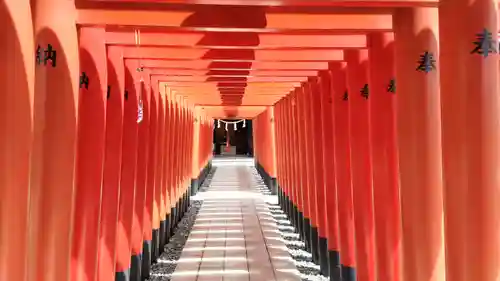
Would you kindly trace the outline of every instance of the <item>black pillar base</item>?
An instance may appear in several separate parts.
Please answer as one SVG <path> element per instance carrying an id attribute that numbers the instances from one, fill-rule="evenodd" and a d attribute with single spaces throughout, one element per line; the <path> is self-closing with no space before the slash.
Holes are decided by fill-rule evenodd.
<path id="1" fill-rule="evenodd" d="M 173 215 L 174 214 L 173 220 L 174 219 L 172 227 L 173 229 L 174 227 L 174 230 L 177 225 L 178 220 L 179 216 L 179 202 L 178 200 L 175 204 Z M 172 233 L 173 235 L 173 232 Z"/>
<path id="2" fill-rule="evenodd" d="M 184 206 L 184 195 L 182 195 L 179 200 L 178 203 L 178 212 L 177 223 L 178 225 L 180 221 L 184 214 L 183 210 Z"/>
<path id="3" fill-rule="evenodd" d="M 130 281 L 141 281 L 141 276 L 142 260 L 142 256 L 141 254 L 131 255 L 131 264 L 130 277 Z"/>
<path id="4" fill-rule="evenodd" d="M 341 265 L 341 280 L 344 281 L 356 281 L 356 275 L 355 268 L 347 266 Z"/>
<path id="5" fill-rule="evenodd" d="M 304 225 L 303 234 L 306 250 L 306 251 L 311 252 L 311 226 L 309 218 L 305 218 L 304 221 Z"/>
<path id="6" fill-rule="evenodd" d="M 300 214 L 299 216 L 300 211 L 298 207 L 296 205 L 294 212 L 294 218 L 296 222 L 296 224 L 295 228 L 297 233 L 300 233 L 299 227 L 301 223 L 300 218 Z"/>
<path id="7" fill-rule="evenodd" d="M 329 257 L 329 275 L 330 281 L 341 281 L 341 274 L 340 259 L 340 255 L 338 251 L 330 251 L 332 250 L 328 251 Z"/>
<path id="8" fill-rule="evenodd" d="M 288 217 L 291 221 L 293 217 L 293 210 L 294 204 L 290 197 L 289 196 L 288 205 Z"/>
<path id="9" fill-rule="evenodd" d="M 159 240 L 159 248 L 157 257 L 159 257 L 163 252 L 163 250 L 165 246 L 167 243 L 167 227 L 166 229 L 167 224 L 166 220 L 162 220 L 164 221 L 160 221 Z"/>
<path id="10" fill-rule="evenodd" d="M 183 215 L 183 204 L 184 200 L 183 195 L 182 195 L 178 202 L 177 207 L 178 207 L 178 211 L 177 224 L 179 223 L 181 218 Z"/>
<path id="11" fill-rule="evenodd" d="M 326 277 L 330 276 L 329 275 L 329 270 L 328 251 L 328 246 L 327 239 L 323 237 L 320 236 L 319 239 L 319 245 L 318 243 L 319 249 L 319 256 L 320 270 L 322 275 Z"/>
<path id="12" fill-rule="evenodd" d="M 165 220 L 165 238 L 166 244 L 168 244 L 172 235 L 171 234 L 171 215 L 169 214 L 167 214 Z"/>
<path id="13" fill-rule="evenodd" d="M 297 230 L 298 223 L 297 218 L 298 209 L 297 209 L 296 205 L 293 205 L 292 216 L 292 218 L 290 219 L 294 228 Z"/>
<path id="14" fill-rule="evenodd" d="M 177 223 L 179 223 L 184 214 L 184 194 L 181 194 L 183 195 L 179 198 L 178 205 L 178 214 Z"/>
<path id="15" fill-rule="evenodd" d="M 151 254 L 151 263 L 154 263 L 159 258 L 160 240 L 160 229 L 153 229 L 152 232 L 152 236 L 151 247 L 152 245 Z"/>
<path id="16" fill-rule="evenodd" d="M 304 217 L 302 212 L 300 211 L 298 211 L 298 216 L 297 223 L 298 225 L 296 229 L 297 229 L 298 233 L 299 234 L 301 239 L 304 240 L 303 234 L 304 222 Z"/>
<path id="17" fill-rule="evenodd" d="M 271 177 L 269 182 L 270 186 L 269 187 L 272 195 L 277 195 L 278 193 L 277 183 L 277 179 L 273 177 Z"/>
<path id="18" fill-rule="evenodd" d="M 314 263 L 319 264 L 319 250 L 318 239 L 319 241 L 318 231 L 317 227 L 313 227 L 315 226 L 311 227 L 311 234 L 310 238 L 312 259 Z"/>
<path id="19" fill-rule="evenodd" d="M 288 207 L 287 197 L 285 193 L 283 192 L 282 200 L 283 200 L 281 207 L 282 210 L 285 215 L 287 215 L 287 205 Z"/>
<path id="20" fill-rule="evenodd" d="M 278 184 L 278 203 L 281 209 L 283 209 L 283 193 L 281 188 Z"/>
<path id="21" fill-rule="evenodd" d="M 176 214 L 177 212 L 175 207 L 173 207 L 171 208 L 170 217 L 170 225 L 169 232 L 170 236 L 172 236 L 174 232 L 176 221 L 175 223 Z"/>
<path id="22" fill-rule="evenodd" d="M 126 269 L 128 270 L 116 272 L 115 277 L 115 281 L 130 281 L 130 269 Z"/>
<path id="23" fill-rule="evenodd" d="M 183 196 L 183 203 L 182 201 L 183 205 L 182 203 L 183 210 L 181 218 L 184 217 L 185 214 L 187 210 L 187 200 L 188 192 L 186 191 Z"/>
<path id="24" fill-rule="evenodd" d="M 284 213 L 288 218 L 288 213 L 289 199 L 286 193 L 283 190 L 283 204 L 282 209 Z"/>
<path id="25" fill-rule="evenodd" d="M 288 205 L 289 207 L 288 197 L 284 191 L 283 192 L 283 204 L 282 209 L 284 213 L 284 214 L 288 216 Z"/>
<path id="26" fill-rule="evenodd" d="M 191 195 L 196 195 L 198 191 L 199 186 L 199 182 L 198 179 L 192 179 L 191 182 L 191 188 L 190 186 L 191 191 Z"/>
<path id="27" fill-rule="evenodd" d="M 184 193 L 181 198 L 180 203 L 180 211 L 181 209 L 179 216 L 179 220 L 178 218 L 179 222 L 180 222 L 185 213 L 186 198 L 186 194 Z"/>
<path id="28" fill-rule="evenodd" d="M 255 167 L 257 171 L 262 178 L 265 184 L 268 188 L 272 195 L 277 195 L 278 193 L 278 186 L 277 179 L 273 177 L 272 178 L 258 161 L 255 161 Z"/>
<path id="29" fill-rule="evenodd" d="M 141 280 L 145 280 L 149 278 L 152 261 L 152 241 L 144 241 L 143 244 L 142 268 L 141 271 Z"/>

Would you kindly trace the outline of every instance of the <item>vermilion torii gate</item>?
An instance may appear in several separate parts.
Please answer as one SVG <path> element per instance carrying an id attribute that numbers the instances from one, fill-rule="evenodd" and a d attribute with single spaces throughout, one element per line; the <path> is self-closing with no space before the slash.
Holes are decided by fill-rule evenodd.
<path id="1" fill-rule="evenodd" d="M 498 4 L 496 0 L 281 0 L 209 0 L 113 0 L 4 0 L 0 5 L 0 98 L 0 280 L 28 281 L 139 280 L 148 276 L 150 266 L 189 204 L 189 198 L 210 167 L 212 118 L 253 118 L 255 153 L 258 168 L 278 194 L 282 205 L 324 273 L 332 280 L 385 281 L 498 281 L 499 277 L 499 126 Z"/>

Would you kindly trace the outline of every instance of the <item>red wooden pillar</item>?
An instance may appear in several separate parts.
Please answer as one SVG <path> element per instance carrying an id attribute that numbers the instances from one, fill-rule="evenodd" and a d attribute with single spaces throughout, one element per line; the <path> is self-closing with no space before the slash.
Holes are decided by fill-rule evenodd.
<path id="1" fill-rule="evenodd" d="M 293 102 L 293 119 L 294 135 L 296 136 L 295 141 L 296 142 L 295 149 L 296 151 L 295 156 L 297 184 L 297 203 L 296 226 L 297 230 L 300 236 L 304 239 L 304 220 L 306 205 L 304 201 L 305 192 L 306 192 L 305 186 L 306 174 L 304 168 L 304 150 L 303 141 L 304 137 L 301 116 L 301 107 L 300 103 L 302 98 L 301 97 L 301 92 L 297 90 L 293 92 L 294 101 Z"/>
<path id="2" fill-rule="evenodd" d="M 174 106 L 174 113 L 173 117 L 174 127 L 169 131 L 176 133 L 172 136 L 173 140 L 173 151 L 176 151 L 173 154 L 173 159 L 171 163 L 173 179 L 174 179 L 173 186 L 174 191 L 173 194 L 171 210 L 171 225 L 172 231 L 177 223 L 177 207 L 178 199 L 180 195 L 180 174 L 178 165 L 180 156 L 181 153 L 179 149 L 181 140 L 179 135 L 182 130 L 180 120 L 180 115 L 179 96 L 173 96 Z"/>
<path id="3" fill-rule="evenodd" d="M 371 158 L 370 135 L 370 111 L 369 102 L 370 96 L 369 89 L 368 64 L 368 50 L 352 50 L 345 53 L 347 64 L 347 85 L 349 92 L 348 99 L 350 122 L 351 164 L 353 198 L 356 247 L 357 275 L 360 280 L 374 281 L 375 277 L 375 263 L 373 203 L 372 174 Z"/>
<path id="4" fill-rule="evenodd" d="M 115 278 L 116 247 L 118 209 L 122 154 L 122 146 L 124 103 L 124 67 L 121 55 L 122 51 L 119 47 L 108 47 L 107 54 L 107 67 L 108 93 L 106 109 L 106 128 L 103 179 L 101 211 L 100 240 L 99 247 L 98 272 L 98 280 L 101 281 L 111 280 Z"/>
<path id="5" fill-rule="evenodd" d="M 183 156 L 183 194 L 181 206 L 181 218 L 184 216 L 186 209 L 188 197 L 188 188 L 190 185 L 190 174 L 188 168 L 188 160 L 190 153 L 191 149 L 189 148 L 188 144 L 190 144 L 190 133 L 192 130 L 193 123 L 190 119 L 189 114 L 190 113 L 187 101 L 184 98 L 184 134 L 185 136 L 183 144 L 184 150 L 185 152 Z"/>
<path id="6" fill-rule="evenodd" d="M 296 195 L 297 183 L 296 170 L 294 161 L 296 152 L 292 143 L 292 139 L 288 137 L 286 141 L 288 149 L 286 157 L 288 158 L 289 176 L 288 175 L 289 180 L 288 189 L 289 196 L 288 215 L 293 218 L 297 199 Z M 286 116 L 285 120 L 287 128 L 286 135 L 290 137 L 293 133 L 293 107 L 292 103 L 293 99 L 293 94 L 287 96 L 286 103 Z"/>
<path id="7" fill-rule="evenodd" d="M 177 142 L 178 132 L 178 111 L 176 97 L 169 88 L 169 96 L 168 103 L 170 107 L 168 117 L 168 130 L 165 131 L 165 152 L 164 150 L 165 158 L 165 172 L 168 176 L 165 188 L 165 198 L 164 207 L 166 212 L 168 212 L 168 226 L 167 230 L 169 239 L 171 237 L 175 222 L 175 214 L 174 210 L 176 201 L 178 194 L 177 162 L 178 150 Z"/>
<path id="8" fill-rule="evenodd" d="M 131 241 L 132 237 L 132 224 L 135 201 L 135 189 L 137 161 L 137 149 L 138 125 L 137 121 L 138 111 L 138 93 L 134 79 L 134 74 L 136 65 L 126 60 L 125 65 L 124 119 L 123 126 L 122 161 L 118 223 L 117 244 L 117 253 L 116 276 L 116 280 L 127 280 L 130 275 L 130 270 L 132 247 Z"/>
<path id="9" fill-rule="evenodd" d="M 97 264 L 102 184 L 102 178 L 105 142 L 106 104 L 107 88 L 106 65 L 105 28 L 89 28 L 80 28 L 79 34 L 80 52 L 80 88 L 76 169 L 76 190 L 74 219 L 71 276 L 71 280 L 80 281 L 97 280 Z"/>
<path id="10" fill-rule="evenodd" d="M 276 138 L 277 172 L 277 181 L 278 195 L 279 203 L 282 209 L 284 206 L 284 196 L 282 187 L 283 185 L 283 162 L 282 155 L 283 143 L 282 138 L 283 140 L 282 125 L 283 120 L 282 113 L 282 102 L 278 102 L 275 106 L 275 117 L 274 121 L 276 125 Z M 254 147 L 256 145 L 254 140 Z M 251 125 L 254 126 L 254 124 Z"/>
<path id="11" fill-rule="evenodd" d="M 194 110 L 194 121 L 192 135 L 192 141 L 190 142 L 192 147 L 192 155 L 191 178 L 191 189 L 190 194 L 194 195 L 197 193 L 199 186 L 200 171 L 203 166 L 201 166 L 200 159 L 201 159 L 200 152 L 203 152 L 205 144 L 204 131 L 204 121 L 200 112 L 200 108 L 196 107 Z"/>
<path id="12" fill-rule="evenodd" d="M 173 185 L 174 180 L 173 176 L 175 171 L 172 167 L 172 162 L 176 152 L 173 147 L 173 138 L 172 133 L 174 129 L 174 122 L 175 122 L 173 109 L 174 105 L 173 95 L 170 90 L 165 86 L 162 93 L 163 121 L 162 135 L 160 141 L 162 148 L 160 156 L 161 158 L 161 168 L 162 177 L 159 179 L 160 183 L 160 195 L 161 215 L 162 219 L 160 228 L 161 238 L 160 237 L 161 252 L 163 252 L 164 246 L 170 240 L 172 227 L 172 201 L 174 200 Z"/>
<path id="13" fill-rule="evenodd" d="M 184 104 L 183 112 L 184 132 L 185 137 L 183 143 L 183 147 L 184 153 L 182 161 L 183 167 L 183 186 L 182 184 L 183 191 L 181 200 L 181 218 L 183 217 L 185 210 L 186 203 L 187 197 L 188 178 L 187 165 L 187 159 L 189 155 L 188 142 L 189 144 L 189 133 L 192 129 L 192 122 L 189 122 L 187 102 L 184 100 L 183 104 Z"/>
<path id="14" fill-rule="evenodd" d="M 286 123 L 285 116 L 285 109 L 283 100 L 279 103 L 280 107 L 280 121 L 279 119 L 280 124 L 281 138 L 280 142 L 281 152 L 281 171 L 282 169 L 280 183 L 283 200 L 283 209 L 285 209 L 286 211 L 287 205 L 287 197 L 286 188 L 287 184 L 286 179 L 287 174 L 286 165 L 286 144 L 285 133 L 286 135 L 285 126 L 285 121 Z"/>
<path id="15" fill-rule="evenodd" d="M 317 202 L 319 191 L 321 184 L 318 180 L 316 174 L 317 170 L 316 165 L 316 160 L 317 156 L 315 155 L 318 145 L 316 139 L 316 123 L 314 117 L 314 111 L 317 109 L 313 106 L 316 99 L 312 85 L 315 81 L 308 81 L 304 86 L 303 85 L 305 98 L 305 116 L 306 124 L 305 128 L 307 132 L 305 136 L 307 141 L 307 148 L 306 152 L 307 162 L 307 172 L 309 175 L 308 179 L 309 179 L 308 183 L 310 196 L 310 223 L 309 240 L 313 263 L 319 263 L 319 253 L 318 248 L 319 236 L 318 238 L 319 217 L 318 202 Z"/>
<path id="16" fill-rule="evenodd" d="M 498 125 L 499 116 L 498 65 L 498 1 L 481 0 L 477 1 L 442 1 L 439 11 L 440 80 L 442 119 L 443 169 L 444 188 L 447 279 L 460 281 L 473 279 L 490 281 L 498 279 L 499 249 L 499 199 L 498 180 L 500 131 Z"/>
<path id="17" fill-rule="evenodd" d="M 74 202 L 75 162 L 79 92 L 79 67 L 78 40 L 75 22 L 76 11 L 73 2 L 58 0 L 39 0 L 34 7 L 34 21 L 35 47 L 32 51 L 34 60 L 40 45 L 40 64 L 35 65 L 35 90 L 34 94 L 33 125 L 34 134 L 31 163 L 30 190 L 30 216 L 28 265 L 29 263 L 28 281 L 70 280 L 70 269 Z M 50 60 L 51 50 L 55 52 L 56 60 Z M 47 50 L 47 60 L 44 59 L 44 50 Z"/>
<path id="18" fill-rule="evenodd" d="M 281 167 L 280 184 L 283 203 L 282 207 L 285 209 L 287 204 L 286 199 L 286 195 L 287 195 L 285 191 L 286 189 L 286 164 L 285 152 L 286 148 L 285 131 L 285 124 L 284 105 L 283 100 L 279 103 L 280 115 L 279 123 L 280 129 L 280 133 L 281 135 L 279 144 L 280 146 Z"/>
<path id="19" fill-rule="evenodd" d="M 325 276 L 328 276 L 327 230 L 325 218 L 325 188 L 323 158 L 324 153 L 323 140 L 323 126 L 322 113 L 324 105 L 321 98 L 322 92 L 322 82 L 320 77 L 319 77 L 312 81 L 311 80 L 310 88 L 312 97 L 311 98 L 311 116 L 313 132 L 314 150 L 314 175 L 316 190 L 315 207 L 317 215 L 317 233 L 314 233 L 313 239 L 315 239 L 313 245 L 316 243 L 317 247 L 316 252 L 321 273 Z"/>
<path id="20" fill-rule="evenodd" d="M 171 107 L 169 132 L 174 132 L 176 133 L 168 136 L 169 148 L 170 152 L 166 152 L 168 159 L 168 171 L 170 179 L 170 190 L 169 205 L 170 209 L 168 210 L 169 214 L 169 234 L 172 231 L 175 223 L 175 215 L 174 210 L 178 192 L 178 187 L 177 170 L 175 166 L 176 161 L 178 152 L 177 145 L 178 124 L 177 113 L 177 104 L 175 95 L 170 91 L 170 105 Z"/>
<path id="21" fill-rule="evenodd" d="M 33 141 L 33 126 L 34 77 L 35 62 L 33 58 L 34 43 L 32 17 L 29 1 L 8 0 L 2 2 L 2 7 L 0 11 L 0 32 L 2 39 L 0 45 L 0 94 L 0 224 L 0 270 L 0 280 L 26 280 L 29 265 L 27 262 L 29 210 L 30 196 L 30 160 Z"/>
<path id="22" fill-rule="evenodd" d="M 275 108 L 276 107 L 272 106 L 267 109 L 271 112 L 270 113 L 269 119 L 265 121 L 269 124 L 269 128 L 268 132 L 270 144 L 269 147 L 269 154 L 270 160 L 269 158 L 270 172 L 269 172 L 271 179 L 271 190 L 272 194 L 277 195 L 277 184 L 276 180 L 277 174 L 277 163 L 276 140 L 276 115 Z"/>
<path id="23" fill-rule="evenodd" d="M 180 124 L 179 137 L 180 141 L 179 142 L 179 151 L 180 151 L 178 160 L 179 170 L 179 194 L 176 205 L 177 211 L 177 215 L 176 219 L 178 223 L 182 215 L 182 205 L 185 188 L 184 160 L 186 153 L 185 145 L 186 139 L 186 130 L 187 128 L 185 120 L 185 111 L 183 98 L 179 96 L 179 115 L 180 121 L 179 119 Z"/>
<path id="24" fill-rule="evenodd" d="M 443 234 L 442 162 L 440 97 L 439 84 L 439 52 L 437 39 L 438 35 L 438 8 L 407 8 L 398 10 L 394 15 L 395 39 L 396 78 L 398 95 L 397 108 L 398 150 L 400 174 L 400 192 L 402 223 L 402 256 L 404 272 L 402 278 L 406 281 L 432 281 L 445 280 L 445 259 Z"/>
<path id="25" fill-rule="evenodd" d="M 138 117 L 138 136 L 137 159 L 136 189 L 135 194 L 135 203 L 133 220 L 132 239 L 132 254 L 131 277 L 131 281 L 137 281 L 141 280 L 142 271 L 141 273 L 143 254 L 143 236 L 144 212 L 146 201 L 146 179 L 148 167 L 149 145 L 150 97 L 150 92 L 148 91 L 145 79 L 148 74 L 143 72 L 138 72 L 136 75 L 136 82 L 138 93 L 138 113 L 143 115 Z"/>
<path id="26" fill-rule="evenodd" d="M 296 159 L 297 151 L 294 144 L 292 138 L 288 138 L 287 141 L 289 149 L 290 172 L 290 179 L 291 183 L 290 185 L 291 203 L 289 212 L 293 222 L 295 219 L 297 210 L 298 194 L 298 186 L 297 167 Z M 288 95 L 287 106 L 287 116 L 286 120 L 288 127 L 288 131 L 287 135 L 290 136 L 294 134 L 294 117 L 293 115 L 295 103 L 295 93 L 293 93 Z"/>
<path id="27" fill-rule="evenodd" d="M 255 133 L 253 141 L 254 141 L 255 151 L 255 156 L 260 165 L 261 162 L 260 157 L 260 146 L 259 148 L 260 141 L 259 143 L 260 138 L 260 134 L 259 130 L 260 126 L 260 121 L 262 113 L 257 116 L 256 116 L 254 120 L 253 129 Z"/>
<path id="28" fill-rule="evenodd" d="M 188 182 L 187 161 L 187 160 L 189 153 L 188 145 L 190 137 L 188 132 L 192 130 L 192 122 L 189 122 L 187 102 L 184 99 L 183 106 L 183 112 L 184 134 L 183 149 L 184 153 L 182 161 L 183 167 L 183 184 L 182 186 L 183 190 L 182 205 L 181 207 L 182 211 L 182 215 L 184 214 L 186 199 Z"/>
<path id="29" fill-rule="evenodd" d="M 257 137 L 258 137 L 257 141 L 259 144 L 259 159 L 262 169 L 266 170 L 267 169 L 266 164 L 267 166 L 266 159 L 266 146 L 267 144 L 265 132 L 265 125 L 264 121 L 267 116 L 267 109 L 257 116 L 257 129 L 258 133 Z"/>
<path id="30" fill-rule="evenodd" d="M 289 155 L 291 171 L 291 191 L 292 203 L 290 207 L 290 217 L 294 225 L 296 225 L 297 207 L 298 202 L 298 198 L 299 178 L 297 174 L 298 170 L 297 161 L 297 151 L 293 142 L 293 138 L 288 138 L 287 140 L 290 150 Z M 295 99 L 296 94 L 295 92 L 288 95 L 288 108 L 286 121 L 288 125 L 288 136 L 295 135 L 294 117 Z"/>
<path id="31" fill-rule="evenodd" d="M 321 86 L 320 95 L 322 106 L 322 143 L 323 148 L 322 161 L 324 170 L 325 194 L 323 201 L 325 205 L 325 222 L 327 242 L 328 266 L 328 275 L 331 281 L 340 281 L 340 268 L 338 214 L 337 189 L 335 163 L 334 119 L 332 113 L 335 109 L 333 104 L 337 102 L 336 98 L 340 93 L 334 92 L 329 70 L 320 73 L 320 78 Z"/>
<path id="32" fill-rule="evenodd" d="M 301 233 L 302 225 L 302 221 L 300 218 L 300 214 L 302 207 L 302 187 L 301 180 L 302 174 L 300 170 L 300 155 L 301 151 L 297 145 L 299 140 L 299 135 L 297 117 L 298 108 L 297 103 L 297 91 L 295 91 L 290 94 L 291 100 L 291 115 L 289 119 L 288 119 L 291 124 L 291 135 L 296 137 L 293 139 L 294 144 L 292 145 L 293 149 L 293 152 L 294 182 L 295 199 L 293 207 L 292 217 L 292 221 L 295 228 Z M 292 140 L 289 136 L 288 139 Z"/>
<path id="33" fill-rule="evenodd" d="M 310 192 L 311 188 L 309 183 L 312 175 L 308 173 L 308 165 L 309 163 L 307 155 L 310 153 L 310 149 L 308 145 L 309 141 L 307 130 L 308 123 L 306 117 L 307 99 L 305 95 L 304 88 L 300 87 L 297 91 L 297 118 L 299 133 L 299 149 L 300 153 L 299 162 L 301 163 L 300 167 L 302 195 L 302 203 L 303 205 L 302 214 L 299 213 L 299 217 L 302 217 L 302 238 L 305 242 L 306 248 L 310 252 L 310 234 L 311 224 L 310 220 L 311 216 L 311 208 L 312 202 L 310 201 L 312 197 Z"/>
<path id="34" fill-rule="evenodd" d="M 267 125 L 265 121 L 269 117 L 268 110 L 264 111 L 259 121 L 260 121 L 260 127 L 262 151 L 262 159 L 264 168 L 268 173 L 268 153 L 267 149 L 269 144 L 267 138 L 267 134 L 266 129 L 267 131 Z"/>
<path id="35" fill-rule="evenodd" d="M 377 274 L 377 280 L 400 281 L 400 230 L 401 220 L 400 215 L 398 175 L 395 113 L 396 107 L 396 99 L 394 75 L 394 58 L 393 33 L 373 33 L 368 36 L 368 42 L 370 62 L 370 101 L 371 135 L 373 175 L 373 184 L 375 223 Z"/>
<path id="36" fill-rule="evenodd" d="M 187 114 L 188 132 L 187 130 L 188 137 L 188 141 L 186 144 L 186 148 L 188 152 L 186 156 L 185 164 L 186 168 L 185 176 L 186 180 L 186 187 L 185 185 L 186 190 L 184 212 L 187 212 L 190 204 L 190 200 L 191 174 L 191 168 L 193 149 L 192 142 L 193 144 L 193 135 L 195 122 L 193 117 L 193 113 L 194 107 L 187 101 Z M 199 142 L 199 138 L 195 141 Z"/>
<path id="37" fill-rule="evenodd" d="M 346 63 L 332 63 L 330 69 L 333 90 L 334 110 L 332 113 L 334 121 L 335 160 L 336 162 L 335 171 L 337 183 L 338 211 L 339 230 L 340 238 L 340 252 L 341 272 L 342 280 L 347 281 L 356 281 L 356 265 L 354 241 L 354 224 L 351 173 L 351 166 L 350 153 L 351 149 L 350 142 L 350 132 L 349 123 L 350 123 L 348 102 L 346 98 L 348 94 L 346 76 Z"/>
<path id="38" fill-rule="evenodd" d="M 144 242 L 143 257 L 142 276 L 145 278 L 150 275 L 150 269 L 152 262 L 156 260 L 156 256 L 155 251 L 158 247 L 159 227 L 160 220 L 158 211 L 154 211 L 156 202 L 155 201 L 155 181 L 157 170 L 156 166 L 158 157 L 157 153 L 158 145 L 157 139 L 158 133 L 158 101 L 159 97 L 157 81 L 150 76 L 147 78 L 149 90 L 149 132 L 147 132 L 149 140 L 148 149 L 146 153 L 148 154 L 146 176 L 145 207 L 144 207 L 143 230 Z"/>
<path id="39" fill-rule="evenodd" d="M 155 260 L 163 251 L 166 235 L 166 212 L 164 208 L 164 179 L 166 176 L 163 168 L 165 163 L 164 158 L 165 145 L 164 147 L 165 132 L 167 127 L 167 117 L 168 112 L 165 105 L 166 94 L 166 90 L 164 86 L 160 84 L 158 94 L 154 97 L 158 97 L 157 102 L 158 111 L 157 112 L 157 129 L 156 140 L 157 144 L 156 155 L 157 158 L 155 168 L 154 198 L 153 211 L 153 217 L 158 217 L 158 225 L 153 225 L 153 229 L 157 229 L 157 237 L 155 232 L 153 235 L 153 250 L 152 259 Z M 154 243 L 156 238 L 157 245 Z"/>
<path id="40" fill-rule="evenodd" d="M 290 188 L 291 182 L 290 178 L 291 176 L 290 158 L 291 152 L 290 154 L 289 139 L 285 138 L 283 143 L 284 177 L 284 184 L 283 189 L 285 197 L 285 205 L 284 210 L 287 215 L 290 215 L 290 206 L 292 205 L 291 200 Z M 289 97 L 286 97 L 282 100 L 283 104 L 283 131 L 285 136 L 289 134 L 288 107 L 288 102 Z"/>
<path id="41" fill-rule="evenodd" d="M 199 129 L 202 121 L 201 118 L 197 112 L 195 106 L 190 105 L 189 116 L 189 121 L 191 125 L 189 132 L 189 141 L 188 145 L 189 153 L 186 165 L 187 165 L 187 173 L 188 173 L 187 177 L 188 183 L 187 199 L 187 203 L 186 212 L 191 204 L 191 175 L 193 159 L 195 153 L 198 154 L 200 147 L 203 143 L 200 143 L 202 140 L 199 133 Z M 198 134 L 195 139 L 194 133 L 195 127 L 196 125 L 198 129 Z M 194 148 L 192 144 L 196 142 L 198 144 Z M 199 168 L 198 164 L 197 165 Z"/>
<path id="42" fill-rule="evenodd" d="M 151 90 L 152 92 L 150 102 L 150 129 L 156 128 L 154 133 L 151 131 L 150 140 L 151 143 L 150 147 L 150 151 L 148 175 L 148 187 L 147 196 L 151 195 L 152 204 L 151 207 L 151 225 L 152 229 L 151 248 L 151 262 L 154 262 L 158 256 L 160 241 L 160 225 L 161 217 L 160 208 L 161 196 L 158 195 L 160 191 L 158 178 L 160 173 L 159 167 L 158 167 L 161 162 L 160 151 L 162 146 L 159 141 L 162 127 L 159 125 L 162 123 L 161 116 L 161 90 L 158 79 L 151 75 Z M 154 156 L 151 155 L 152 152 Z"/>
<path id="43" fill-rule="evenodd" d="M 256 155 L 260 165 L 262 165 L 261 154 L 261 134 L 260 130 L 261 128 L 261 124 L 262 114 L 265 114 L 263 113 L 259 115 L 258 115 L 255 120 L 255 133 L 256 131 L 255 139 Z"/>

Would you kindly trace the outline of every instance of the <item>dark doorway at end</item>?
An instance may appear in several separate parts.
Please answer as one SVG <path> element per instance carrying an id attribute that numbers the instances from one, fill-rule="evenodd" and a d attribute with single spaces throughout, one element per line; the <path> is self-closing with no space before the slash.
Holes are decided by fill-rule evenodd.
<path id="1" fill-rule="evenodd" d="M 243 127 L 243 122 L 236 123 L 236 131 L 233 124 L 228 124 L 226 132 L 226 127 L 224 122 L 220 122 L 220 126 L 218 126 L 218 121 L 216 118 L 214 121 L 213 140 L 213 149 L 214 155 L 221 155 L 225 153 L 224 149 L 227 145 L 227 143 L 229 138 L 229 146 L 235 147 L 235 154 L 238 155 L 249 156 L 253 156 L 253 140 L 252 119 L 245 119 L 245 127 Z M 224 121 L 232 122 L 237 120 L 221 119 Z"/>

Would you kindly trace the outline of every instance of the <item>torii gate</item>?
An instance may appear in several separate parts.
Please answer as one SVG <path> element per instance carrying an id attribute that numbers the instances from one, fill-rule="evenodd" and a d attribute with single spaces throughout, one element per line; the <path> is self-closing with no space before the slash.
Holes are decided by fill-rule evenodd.
<path id="1" fill-rule="evenodd" d="M 287 210 L 325 274 L 345 280 L 424 281 L 497 281 L 499 273 L 499 201 L 498 182 L 499 152 L 498 64 L 497 47 L 498 13 L 497 0 L 284 0 L 280 1 L 262 0 L 151 0 L 147 1 L 123 0 L 4 0 L 0 5 L 1 32 L 0 111 L 0 280 L 58 281 L 103 280 L 136 278 L 144 250 L 156 255 L 186 206 L 191 187 L 206 173 L 211 153 L 211 118 L 234 116 L 255 119 L 256 158 L 259 166 L 277 185 L 283 207 Z M 138 104 L 144 104 L 142 122 L 137 122 Z M 88 78 L 88 88 L 80 82 L 80 77 Z"/>

